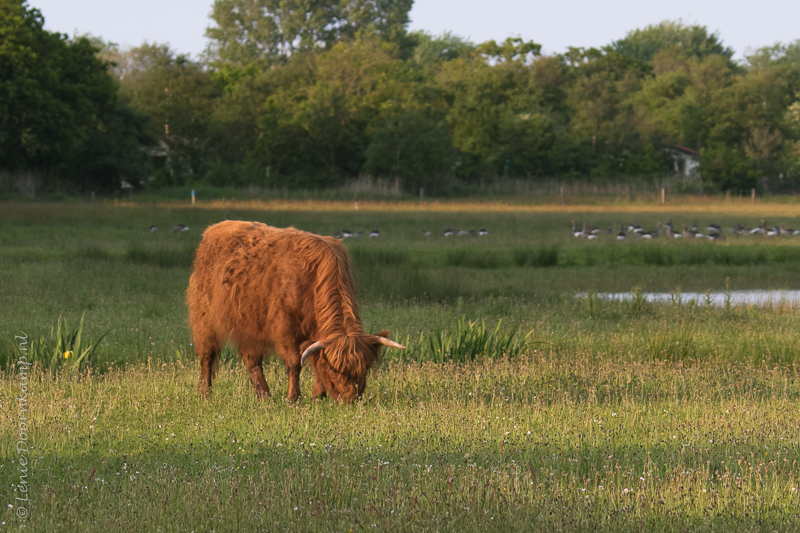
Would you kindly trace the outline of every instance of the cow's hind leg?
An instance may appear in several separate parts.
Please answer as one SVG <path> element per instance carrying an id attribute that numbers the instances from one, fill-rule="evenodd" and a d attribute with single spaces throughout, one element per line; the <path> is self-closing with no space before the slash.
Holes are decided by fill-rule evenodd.
<path id="1" fill-rule="evenodd" d="M 201 396 L 206 397 L 210 395 L 212 391 L 212 382 L 217 369 L 220 348 L 213 338 L 201 338 L 196 334 L 193 338 L 195 350 L 199 360 L 201 369 L 198 389 Z"/>
<path id="2" fill-rule="evenodd" d="M 254 388 L 258 398 L 265 398 L 270 396 L 269 389 L 264 377 L 262 365 L 263 355 L 259 354 L 256 355 L 245 353 L 241 351 L 239 353 L 247 369 L 250 381 Z"/>

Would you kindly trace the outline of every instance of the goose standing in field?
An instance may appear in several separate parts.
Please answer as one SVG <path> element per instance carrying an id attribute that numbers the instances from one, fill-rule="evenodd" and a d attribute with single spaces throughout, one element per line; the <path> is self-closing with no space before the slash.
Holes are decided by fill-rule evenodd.
<path id="1" fill-rule="evenodd" d="M 735 228 L 731 228 L 731 230 L 736 232 L 736 233 L 740 235 L 744 235 L 744 236 L 753 234 L 753 229 L 751 228 L 744 227 L 740 224 Z"/>
<path id="2" fill-rule="evenodd" d="M 665 225 L 667 237 L 672 238 L 681 238 L 684 236 L 680 233 L 676 233 L 673 228 L 673 226 L 672 219 L 670 219 L 668 223 Z"/>
<path id="3" fill-rule="evenodd" d="M 586 238 L 590 240 L 593 240 L 598 238 L 599 237 L 595 234 L 590 232 L 587 228 L 587 226 L 585 222 L 583 224 L 583 228 L 582 235 Z"/>
<path id="4" fill-rule="evenodd" d="M 800 231 L 792 229 L 793 228 L 785 228 L 784 226 L 780 226 L 780 234 L 783 235 L 792 236 L 797 235 Z"/>
<path id="5" fill-rule="evenodd" d="M 370 237 L 375 238 L 381 237 L 378 229 L 378 223 L 376 222 L 373 229 L 370 233 Z"/>
<path id="6" fill-rule="evenodd" d="M 726 238 L 724 234 L 718 231 L 711 231 L 707 236 L 708 239 L 716 241 L 717 240 L 723 240 Z"/>
<path id="7" fill-rule="evenodd" d="M 478 233 L 480 237 L 481 236 L 488 236 L 488 230 L 484 228 L 481 228 Z"/>
<path id="8" fill-rule="evenodd" d="M 343 229 L 341 233 L 344 238 L 348 238 L 353 236 L 353 232 L 347 229 Z"/>
<path id="9" fill-rule="evenodd" d="M 578 230 L 576 226 L 576 222 L 573 218 L 572 223 L 573 224 L 572 231 L 572 235 L 575 237 L 584 237 L 584 233 L 582 230 Z M 585 222 L 584 225 L 585 227 Z"/>
<path id="10" fill-rule="evenodd" d="M 158 231 L 158 227 L 154 225 L 151 225 L 149 229 L 150 232 L 156 232 Z"/>
<path id="11" fill-rule="evenodd" d="M 777 226 L 773 226 L 773 227 L 768 229 L 766 235 L 769 236 L 776 236 L 780 235 L 780 230 Z"/>
<path id="12" fill-rule="evenodd" d="M 452 236 L 454 235 L 454 231 L 452 230 L 450 226 L 448 226 L 444 231 L 444 236 L 447 237 Z"/>
<path id="13" fill-rule="evenodd" d="M 625 224 L 621 225 L 620 230 L 617 234 L 616 239 L 619 240 L 625 240 L 627 237 L 627 232 L 624 225 Z"/>
<path id="14" fill-rule="evenodd" d="M 751 235 L 758 234 L 766 234 L 766 227 L 765 222 L 762 218 L 761 223 L 761 225 L 749 231 Z"/>
<path id="15" fill-rule="evenodd" d="M 643 232 L 639 233 L 639 236 L 644 239 L 652 239 L 660 237 L 662 232 L 661 227 L 661 223 L 658 223 L 655 231 L 647 232 Z"/>
<path id="16" fill-rule="evenodd" d="M 431 231 L 425 230 L 424 230 L 420 233 L 425 237 L 430 237 L 431 235 Z"/>
<path id="17" fill-rule="evenodd" d="M 710 224 L 708 227 L 708 232 L 711 233 L 721 233 L 722 231 L 721 226 L 720 226 L 716 224 Z"/>
<path id="18" fill-rule="evenodd" d="M 183 232 L 188 231 L 191 229 L 189 227 L 182 224 L 177 224 L 172 228 L 173 232 Z"/>
<path id="19" fill-rule="evenodd" d="M 688 229 L 686 224 L 684 224 L 684 228 L 683 235 L 685 237 L 690 237 L 701 238 L 705 236 L 701 233 L 697 231 Z"/>
<path id="20" fill-rule="evenodd" d="M 629 224 L 628 231 L 631 232 L 638 234 L 642 232 L 643 230 L 641 226 L 639 225 L 638 221 L 638 217 L 635 224 Z"/>

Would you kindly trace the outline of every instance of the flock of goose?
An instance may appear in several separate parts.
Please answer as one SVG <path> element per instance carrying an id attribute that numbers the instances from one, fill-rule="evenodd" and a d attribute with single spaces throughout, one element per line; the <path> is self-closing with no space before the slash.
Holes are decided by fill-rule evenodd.
<path id="1" fill-rule="evenodd" d="M 630 237 L 638 239 L 650 239 L 659 238 L 664 234 L 669 238 L 706 238 L 710 240 L 724 240 L 725 236 L 720 226 L 716 224 L 710 224 L 705 234 L 698 225 L 694 225 L 690 230 L 687 224 L 683 224 L 683 231 L 676 231 L 671 218 L 667 223 L 657 223 L 655 231 L 645 231 L 638 223 L 638 219 L 635 224 L 621 225 L 620 230 L 616 235 L 616 240 L 624 240 Z M 741 225 L 729 228 L 730 232 L 739 235 L 792 236 L 800 234 L 800 230 L 796 230 L 782 226 L 767 226 L 762 218 L 761 225 L 755 228 L 748 228 Z M 577 226 L 576 221 L 572 219 L 572 235 L 577 238 L 598 239 L 601 235 L 614 233 L 612 229 L 602 230 L 594 226 L 589 226 L 584 222 L 580 230 Z"/>
<path id="2" fill-rule="evenodd" d="M 350 238 L 359 238 L 364 236 L 364 231 L 356 231 L 354 232 L 344 228 L 341 232 L 335 232 L 332 236 L 337 239 Z M 375 238 L 380 238 L 380 233 L 376 223 L 373 229 L 369 234 L 370 237 Z"/>
<path id="3" fill-rule="evenodd" d="M 488 236 L 488 230 L 484 228 L 477 230 L 465 230 L 453 229 L 449 226 L 443 231 L 443 236 L 447 237 L 456 236 Z M 345 229 L 340 232 L 333 233 L 333 237 L 338 239 L 349 238 L 358 238 L 364 236 L 364 231 L 359 231 L 353 232 L 349 230 Z M 374 229 L 369 234 L 370 237 L 377 238 L 381 236 L 376 223 Z M 421 235 L 425 237 L 430 237 L 434 233 L 429 230 L 421 230 Z"/>
<path id="4" fill-rule="evenodd" d="M 188 231 L 191 229 L 189 227 L 182 224 L 176 224 L 172 229 L 173 232 L 183 232 Z M 158 232 L 158 228 L 156 225 L 152 225 L 148 228 L 151 233 Z"/>

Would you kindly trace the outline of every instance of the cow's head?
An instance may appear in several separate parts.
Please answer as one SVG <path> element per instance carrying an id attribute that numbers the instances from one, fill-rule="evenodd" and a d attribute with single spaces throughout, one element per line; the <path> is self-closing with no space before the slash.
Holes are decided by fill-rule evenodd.
<path id="1" fill-rule="evenodd" d="M 301 357 L 301 366 L 311 354 L 318 352 L 314 366 L 315 378 L 328 394 L 335 400 L 347 403 L 352 401 L 363 393 L 366 387 L 366 379 L 369 369 L 378 359 L 381 347 L 386 346 L 402 349 L 407 347 L 389 340 L 387 330 L 373 335 L 345 335 L 335 338 L 328 342 L 317 341 L 312 344 L 305 349 Z"/>

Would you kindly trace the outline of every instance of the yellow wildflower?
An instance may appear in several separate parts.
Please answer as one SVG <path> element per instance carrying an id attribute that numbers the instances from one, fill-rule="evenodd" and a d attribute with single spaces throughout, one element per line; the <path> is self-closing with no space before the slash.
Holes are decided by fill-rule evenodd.
<path id="1" fill-rule="evenodd" d="M 73 352 L 71 351 L 65 351 L 63 355 L 64 358 L 66 359 L 73 355 Z"/>

